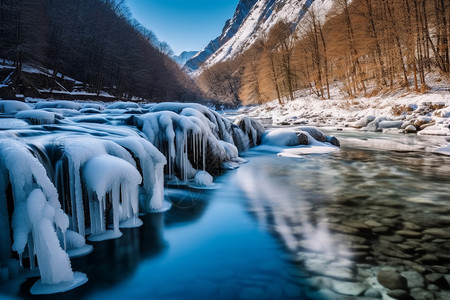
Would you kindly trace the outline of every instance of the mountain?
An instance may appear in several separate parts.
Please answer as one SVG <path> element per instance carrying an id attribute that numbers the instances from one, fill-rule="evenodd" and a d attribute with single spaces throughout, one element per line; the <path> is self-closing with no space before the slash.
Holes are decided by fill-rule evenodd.
<path id="1" fill-rule="evenodd" d="M 281 21 L 291 24 L 294 30 L 298 28 L 306 12 L 313 6 L 315 10 L 320 10 L 320 14 L 323 18 L 330 9 L 332 5 L 332 0 L 241 0 L 238 5 L 234 15 L 232 19 L 227 21 L 220 36 L 211 42 L 201 51 L 186 63 L 186 67 L 194 71 L 198 69 L 203 63 L 207 66 L 230 59 L 246 50 L 259 38 L 267 34 L 272 27 L 277 23 Z"/>
<path id="2" fill-rule="evenodd" d="M 192 58 L 186 62 L 185 67 L 189 70 L 195 71 L 212 55 L 219 49 L 237 33 L 246 18 L 251 10 L 258 1 L 259 0 L 241 0 L 238 4 L 236 10 L 232 19 L 227 20 L 220 36 L 210 42 L 204 49 L 199 52 Z"/>
<path id="3" fill-rule="evenodd" d="M 186 62 L 198 53 L 200 51 L 184 51 L 179 55 L 173 55 L 172 58 L 178 65 L 183 66 L 184 66 Z"/>

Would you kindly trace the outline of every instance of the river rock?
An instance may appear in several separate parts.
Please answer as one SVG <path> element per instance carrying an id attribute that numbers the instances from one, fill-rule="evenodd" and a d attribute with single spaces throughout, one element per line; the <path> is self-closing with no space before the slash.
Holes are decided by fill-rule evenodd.
<path id="1" fill-rule="evenodd" d="M 401 275 L 407 279 L 407 284 L 408 288 L 424 288 L 425 286 L 425 280 L 423 276 L 419 273 L 415 271 L 406 271 L 401 273 Z"/>
<path id="2" fill-rule="evenodd" d="M 351 296 L 358 296 L 364 293 L 364 292 L 367 288 L 367 286 L 361 283 L 357 282 L 349 282 L 345 281 L 331 280 L 330 283 L 330 289 L 335 292 L 342 295 Z"/>
<path id="3" fill-rule="evenodd" d="M 401 231 L 397 231 L 396 234 L 409 238 L 417 238 L 422 236 L 422 234 L 418 232 L 410 230 L 399 230 Z"/>
<path id="4" fill-rule="evenodd" d="M 419 116 L 415 122 L 414 121 L 414 125 L 416 128 L 420 128 L 422 125 L 432 122 L 432 118 L 427 116 L 420 116 L 420 118 Z"/>
<path id="5" fill-rule="evenodd" d="M 421 288 L 415 288 L 410 291 L 410 295 L 414 298 L 412 299 L 429 300 L 435 300 L 435 297 L 433 293 L 429 291 L 425 290 Z"/>
<path id="6" fill-rule="evenodd" d="M 393 129 L 391 128 L 400 129 L 402 127 L 403 123 L 403 121 L 389 121 L 385 120 L 387 121 L 381 121 L 378 126 L 380 130 L 381 129 Z"/>
<path id="7" fill-rule="evenodd" d="M 326 136 L 326 142 L 327 142 L 335 146 L 340 147 L 340 142 L 336 137 L 332 136 Z"/>
<path id="8" fill-rule="evenodd" d="M 423 231 L 424 234 L 432 235 L 436 237 L 447 239 L 450 238 L 450 228 L 446 228 L 446 230 L 439 228 L 431 228 Z"/>
<path id="9" fill-rule="evenodd" d="M 326 137 L 323 132 L 316 128 L 317 127 L 305 126 L 301 126 L 297 128 L 300 130 L 306 132 L 312 137 L 318 141 L 325 142 L 326 142 Z"/>
<path id="10" fill-rule="evenodd" d="M 369 288 L 365 291 L 364 295 L 365 297 L 372 298 L 382 298 L 382 294 L 377 290 L 373 288 Z"/>
<path id="11" fill-rule="evenodd" d="M 387 295 L 395 299 L 404 300 L 414 300 L 409 294 L 407 291 L 399 289 L 395 290 L 393 290 L 388 292 Z"/>
<path id="12" fill-rule="evenodd" d="M 432 254 L 425 254 L 425 255 L 421 257 L 418 261 L 421 263 L 431 264 L 436 263 L 440 260 L 434 255 Z"/>
<path id="13" fill-rule="evenodd" d="M 393 271 L 379 271 L 377 275 L 377 279 L 380 284 L 385 287 L 392 290 L 406 290 L 407 288 L 407 279 L 397 272 Z"/>
<path id="14" fill-rule="evenodd" d="M 437 286 L 442 289 L 446 289 L 446 290 L 450 288 L 450 286 L 445 277 L 444 276 L 444 275 L 436 273 L 430 273 L 432 274 L 427 274 L 425 277 L 428 282 Z"/>
<path id="15" fill-rule="evenodd" d="M 352 124 L 353 127 L 357 128 L 361 128 L 365 127 L 370 123 L 376 119 L 376 117 L 372 115 L 369 115 L 362 118 L 358 121 Z"/>

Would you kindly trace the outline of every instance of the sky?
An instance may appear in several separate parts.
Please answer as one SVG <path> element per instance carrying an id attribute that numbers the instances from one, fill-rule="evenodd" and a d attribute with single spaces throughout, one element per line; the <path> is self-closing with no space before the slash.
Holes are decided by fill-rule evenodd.
<path id="1" fill-rule="evenodd" d="M 209 42 L 220 35 L 226 20 L 232 18 L 239 0 L 126 0 L 126 4 L 130 9 L 132 16 L 148 29 L 154 32 L 159 40 L 167 42 L 177 55 L 184 51 L 202 50 Z"/>

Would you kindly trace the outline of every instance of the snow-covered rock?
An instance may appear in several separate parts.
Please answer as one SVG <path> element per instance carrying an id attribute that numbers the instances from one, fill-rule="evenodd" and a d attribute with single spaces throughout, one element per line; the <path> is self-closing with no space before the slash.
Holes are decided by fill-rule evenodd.
<path id="1" fill-rule="evenodd" d="M 27 104 L 23 102 L 14 100 L 0 100 L 0 113 L 9 114 L 13 114 L 20 111 L 26 110 L 30 110 L 33 108 Z"/>

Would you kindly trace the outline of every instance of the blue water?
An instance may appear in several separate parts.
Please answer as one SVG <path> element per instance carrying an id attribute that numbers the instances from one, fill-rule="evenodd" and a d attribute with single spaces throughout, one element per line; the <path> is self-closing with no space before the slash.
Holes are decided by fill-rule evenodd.
<path id="1" fill-rule="evenodd" d="M 271 153 L 253 150 L 243 155 L 249 162 L 216 178 L 215 182 L 221 185 L 220 190 L 198 191 L 186 189 L 166 189 L 166 198 L 174 203 L 172 209 L 164 213 L 143 215 L 144 226 L 134 229 L 121 229 L 124 234 L 120 239 L 94 243 L 94 252 L 87 256 L 71 260 L 74 270 L 88 274 L 89 282 L 74 290 L 61 295 L 47 296 L 41 299 L 197 299 L 334 299 L 322 295 L 315 279 L 325 276 L 334 263 L 338 268 L 344 263 L 356 267 L 350 251 L 341 240 L 344 235 L 333 225 L 370 221 L 383 223 L 391 232 L 373 232 L 366 236 L 368 229 L 350 234 L 356 238 L 366 237 L 371 242 L 362 242 L 368 249 L 357 258 L 366 269 L 370 265 L 399 265 L 399 260 L 382 254 L 384 245 L 377 240 L 403 228 L 403 224 L 413 222 L 419 227 L 418 232 L 430 228 L 450 228 L 448 193 L 450 186 L 450 168 L 447 157 L 428 152 L 431 148 L 446 144 L 445 140 L 409 136 L 369 134 L 336 133 L 341 140 L 342 147 L 339 152 L 323 155 L 309 155 L 302 158 L 283 158 Z M 37 276 L 22 284 L 20 297 L 31 297 L 27 292 Z M 442 253 L 450 252 L 450 243 L 437 240 Z M 416 260 L 422 253 L 413 254 Z M 447 261 L 441 265 L 450 268 Z M 342 274 L 334 273 L 333 278 Z"/>

